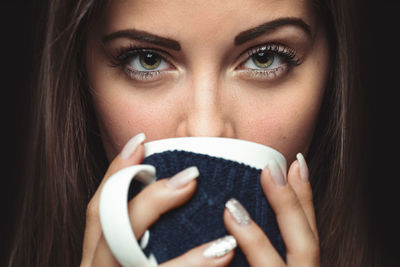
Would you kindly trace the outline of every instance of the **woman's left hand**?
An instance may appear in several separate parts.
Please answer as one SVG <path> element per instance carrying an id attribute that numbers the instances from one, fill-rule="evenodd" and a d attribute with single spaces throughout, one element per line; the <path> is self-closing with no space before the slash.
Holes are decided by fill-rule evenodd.
<path id="1" fill-rule="evenodd" d="M 319 249 L 319 242 L 312 197 L 312 192 L 308 178 L 308 169 L 303 156 L 298 153 L 297 160 L 292 163 L 287 176 L 287 180 L 276 162 L 273 162 L 262 171 L 261 178 L 261 185 L 268 200 L 275 213 L 277 221 L 286 249 L 286 262 L 282 259 L 260 227 L 250 218 L 240 203 L 235 200 L 231 200 L 226 204 L 227 208 L 224 213 L 224 222 L 227 229 L 236 239 L 239 246 L 245 255 L 248 261 L 251 266 L 271 266 L 275 267 L 286 266 L 305 266 L 309 267 L 316 266 L 320 266 L 319 258 L 320 254 Z"/>

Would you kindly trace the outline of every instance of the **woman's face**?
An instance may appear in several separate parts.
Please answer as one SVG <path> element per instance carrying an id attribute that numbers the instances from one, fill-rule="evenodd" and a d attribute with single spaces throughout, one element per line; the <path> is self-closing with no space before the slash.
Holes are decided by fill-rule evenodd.
<path id="1" fill-rule="evenodd" d="M 313 133 L 327 75 L 329 52 L 323 27 L 318 23 L 309 1 L 289 0 L 280 1 L 272 0 L 197 0 L 187 1 L 171 0 L 121 1 L 111 1 L 90 32 L 87 48 L 87 68 L 102 137 L 108 157 L 112 159 L 132 136 L 144 131 L 148 141 L 162 138 L 192 136 L 211 136 L 244 139 L 268 145 L 283 153 L 290 162 L 297 152 L 307 152 Z"/>

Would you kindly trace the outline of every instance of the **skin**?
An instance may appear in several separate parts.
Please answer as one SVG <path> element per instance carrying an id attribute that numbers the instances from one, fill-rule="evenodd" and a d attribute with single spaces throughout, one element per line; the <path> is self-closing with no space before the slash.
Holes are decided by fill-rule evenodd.
<path id="1" fill-rule="evenodd" d="M 238 225 L 229 213 L 225 211 L 224 218 L 227 229 L 236 239 L 252 266 L 317 266 L 319 257 L 318 236 L 316 228 L 311 189 L 306 177 L 300 177 L 300 165 L 294 156 L 299 152 L 306 154 L 311 141 L 323 94 L 327 75 L 329 52 L 324 30 L 313 15 L 309 1 L 288 0 L 284 1 L 262 0 L 244 2 L 239 0 L 219 1 L 149 1 L 112 1 L 91 29 L 87 43 L 86 62 L 94 103 L 105 148 L 111 163 L 103 182 L 114 172 L 124 167 L 140 163 L 143 158 L 143 146 L 139 146 L 128 159 L 122 159 L 118 154 L 130 138 L 141 132 L 146 133 L 147 141 L 171 137 L 190 136 L 216 136 L 243 139 L 271 146 L 281 152 L 292 164 L 283 185 L 278 184 L 267 167 L 262 173 L 261 184 L 268 199 L 275 211 L 280 229 L 287 249 L 287 263 L 283 262 L 260 229 L 252 222 L 246 227 Z M 162 180 L 142 191 L 129 205 L 136 236 L 140 236 L 164 212 L 184 203 L 195 192 L 196 180 L 177 190 L 170 190 Z M 82 266 L 117 265 L 102 236 L 97 214 L 99 193 L 97 191 L 88 207 Z M 126 70 L 134 68 L 139 60 L 133 57 L 118 66 L 110 66 L 123 49 L 133 46 L 154 50 L 166 59 L 161 66 L 159 75 L 147 80 L 139 80 L 128 75 Z M 295 52 L 296 64 L 286 63 L 282 56 L 272 52 L 276 69 L 268 69 L 265 76 L 255 74 L 254 63 L 247 53 L 252 48 L 272 43 Z M 234 44 L 235 36 L 247 30 L 277 19 L 286 17 L 299 19 L 309 26 L 309 32 L 297 25 L 283 25 L 241 44 Z M 233 257 L 233 251 L 217 259 L 205 259 L 200 252 L 205 249 L 201 246 L 166 264 L 173 266 L 226 266 Z M 113 33 L 128 29 L 143 31 L 179 42 L 180 51 L 155 44 L 123 37 L 109 38 Z M 148 218 L 135 222 L 136 218 Z"/>

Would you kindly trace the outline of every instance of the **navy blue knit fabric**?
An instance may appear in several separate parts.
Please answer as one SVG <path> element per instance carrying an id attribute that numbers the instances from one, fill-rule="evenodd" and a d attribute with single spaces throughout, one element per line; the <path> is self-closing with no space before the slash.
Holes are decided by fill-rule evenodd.
<path id="1" fill-rule="evenodd" d="M 155 154 L 145 159 L 142 164 L 149 164 L 155 166 L 157 170 L 157 179 L 169 177 L 190 166 L 197 166 L 200 172 L 197 189 L 194 195 L 186 204 L 163 215 L 150 229 L 150 240 L 148 245 L 145 249 L 146 254 L 153 253 L 159 263 L 163 262 L 181 255 L 192 248 L 229 234 L 226 230 L 223 221 L 223 212 L 227 201 L 234 196 L 246 209 L 254 220 L 264 231 L 282 257 L 285 258 L 285 248 L 273 212 L 264 195 L 259 182 L 261 170 L 239 163 L 232 161 L 200 154 L 182 151 L 168 151 L 161 153 Z M 236 249 L 234 258 L 230 266 L 248 266 L 246 259 L 240 249 Z M 137 185 L 132 185 L 130 195 L 132 196 L 139 191 Z"/>

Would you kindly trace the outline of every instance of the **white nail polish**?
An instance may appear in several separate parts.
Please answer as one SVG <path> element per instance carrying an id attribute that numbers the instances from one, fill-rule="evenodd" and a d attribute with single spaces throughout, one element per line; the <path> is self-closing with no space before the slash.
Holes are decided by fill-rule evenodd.
<path id="1" fill-rule="evenodd" d="M 125 145 L 120 154 L 121 159 L 123 159 L 125 160 L 129 158 L 140 144 L 146 139 L 146 137 L 144 133 L 139 133 L 128 141 Z"/>
<path id="2" fill-rule="evenodd" d="M 221 257 L 225 255 L 237 247 L 237 243 L 234 237 L 230 235 L 223 237 L 216 240 L 205 249 L 203 253 L 203 256 L 207 258 L 214 258 Z"/>
<path id="3" fill-rule="evenodd" d="M 233 198 L 232 198 L 227 202 L 226 202 L 225 206 L 234 218 L 238 224 L 243 225 L 247 225 L 249 224 L 251 219 L 249 214 L 246 210 L 241 204 L 240 202 Z"/>
<path id="4" fill-rule="evenodd" d="M 268 162 L 267 166 L 274 180 L 275 184 L 279 185 L 280 186 L 286 185 L 286 179 L 280 167 L 276 161 L 277 160 L 272 159 Z"/>
<path id="5" fill-rule="evenodd" d="M 304 157 L 301 153 L 298 153 L 296 156 L 297 159 L 299 163 L 300 169 L 300 175 L 302 180 L 306 182 L 310 181 L 309 180 L 309 172 L 307 164 Z"/>
<path id="6" fill-rule="evenodd" d="M 186 169 L 176 174 L 172 177 L 168 179 L 167 184 L 170 188 L 177 189 L 182 187 L 199 176 L 199 171 L 197 167 L 193 166 Z"/>

